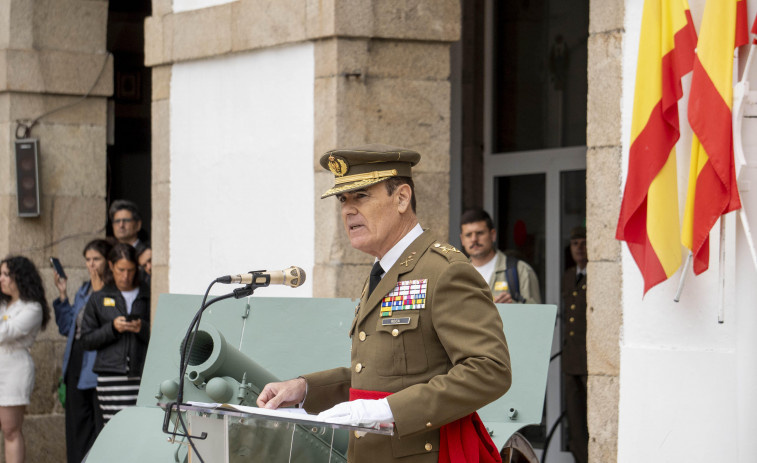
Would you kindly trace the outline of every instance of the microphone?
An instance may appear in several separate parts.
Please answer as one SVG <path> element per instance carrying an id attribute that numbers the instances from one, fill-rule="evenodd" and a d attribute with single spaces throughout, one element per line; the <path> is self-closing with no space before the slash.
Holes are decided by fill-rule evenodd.
<path id="1" fill-rule="evenodd" d="M 252 271 L 247 273 L 235 275 L 229 275 L 221 277 L 216 280 L 218 283 L 229 284 L 237 284 L 252 285 L 256 287 L 266 287 L 270 285 L 284 285 L 295 288 L 300 286 L 305 282 L 306 276 L 303 268 L 292 266 L 283 270 L 265 271 Z"/>

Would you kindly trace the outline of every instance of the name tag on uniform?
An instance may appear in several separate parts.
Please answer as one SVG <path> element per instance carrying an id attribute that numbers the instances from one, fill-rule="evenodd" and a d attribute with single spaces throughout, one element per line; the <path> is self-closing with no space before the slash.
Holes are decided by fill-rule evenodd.
<path id="1" fill-rule="evenodd" d="M 381 321 L 383 326 L 398 325 L 403 325 L 410 324 L 411 317 L 402 317 L 400 318 L 396 318 L 382 319 Z"/>
<path id="2" fill-rule="evenodd" d="M 103 299 L 103 305 L 109 307 L 115 307 L 116 305 L 115 299 L 107 297 Z"/>

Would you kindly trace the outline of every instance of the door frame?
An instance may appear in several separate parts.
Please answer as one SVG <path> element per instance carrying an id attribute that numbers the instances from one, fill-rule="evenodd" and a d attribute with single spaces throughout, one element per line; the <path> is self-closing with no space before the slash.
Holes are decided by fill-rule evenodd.
<path id="1" fill-rule="evenodd" d="M 545 174 L 545 263 L 545 275 L 541 276 L 545 289 L 545 303 L 560 305 L 560 284 L 562 273 L 562 244 L 560 238 L 560 178 L 563 171 L 586 170 L 586 146 L 492 154 L 484 152 L 484 209 L 492 212 L 494 223 L 498 223 L 497 210 L 494 206 L 494 187 L 496 178 L 530 174 Z"/>

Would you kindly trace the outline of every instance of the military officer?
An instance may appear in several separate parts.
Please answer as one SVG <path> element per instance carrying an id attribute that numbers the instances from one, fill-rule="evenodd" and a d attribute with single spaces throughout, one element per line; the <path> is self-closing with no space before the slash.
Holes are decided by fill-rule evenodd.
<path id="1" fill-rule="evenodd" d="M 573 454 L 577 463 L 586 463 L 588 459 L 587 391 L 586 315 L 586 294 L 587 282 L 586 269 L 588 260 L 586 249 L 586 228 L 578 226 L 571 231 L 570 242 L 571 255 L 576 265 L 565 271 L 562 284 L 563 311 L 562 322 L 563 344 L 561 362 L 563 377 L 563 387 L 565 394 L 565 406 L 568 425 L 568 448 Z"/>
<path id="2" fill-rule="evenodd" d="M 424 231 L 418 223 L 411 167 L 419 162 L 421 156 L 415 151 L 383 145 L 370 145 L 358 148 L 333 150 L 323 155 L 319 163 L 335 175 L 335 186 L 323 194 L 322 198 L 336 195 L 341 204 L 341 214 L 346 233 L 353 247 L 375 257 L 374 267 L 364 286 L 349 334 L 352 340 L 351 367 L 317 372 L 284 382 L 267 384 L 259 396 L 258 406 L 269 408 L 302 404 L 307 411 L 345 424 L 368 425 L 395 422 L 394 436 L 355 433 L 349 437 L 348 462 L 438 462 L 441 455 L 456 455 L 474 441 L 474 449 L 498 461 L 499 454 L 474 411 L 504 395 L 511 385 L 510 359 L 501 321 L 487 285 L 463 254 L 449 244 L 437 240 L 431 231 Z"/>

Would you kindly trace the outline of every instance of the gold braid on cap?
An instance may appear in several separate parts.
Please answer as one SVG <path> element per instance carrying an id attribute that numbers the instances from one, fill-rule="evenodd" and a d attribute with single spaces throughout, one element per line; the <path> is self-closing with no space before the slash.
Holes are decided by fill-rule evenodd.
<path id="1" fill-rule="evenodd" d="M 398 171 L 395 169 L 390 170 L 376 171 L 367 173 L 351 175 L 342 177 L 335 178 L 335 184 L 337 185 L 352 182 L 364 180 L 381 179 L 396 176 L 398 175 Z"/>

